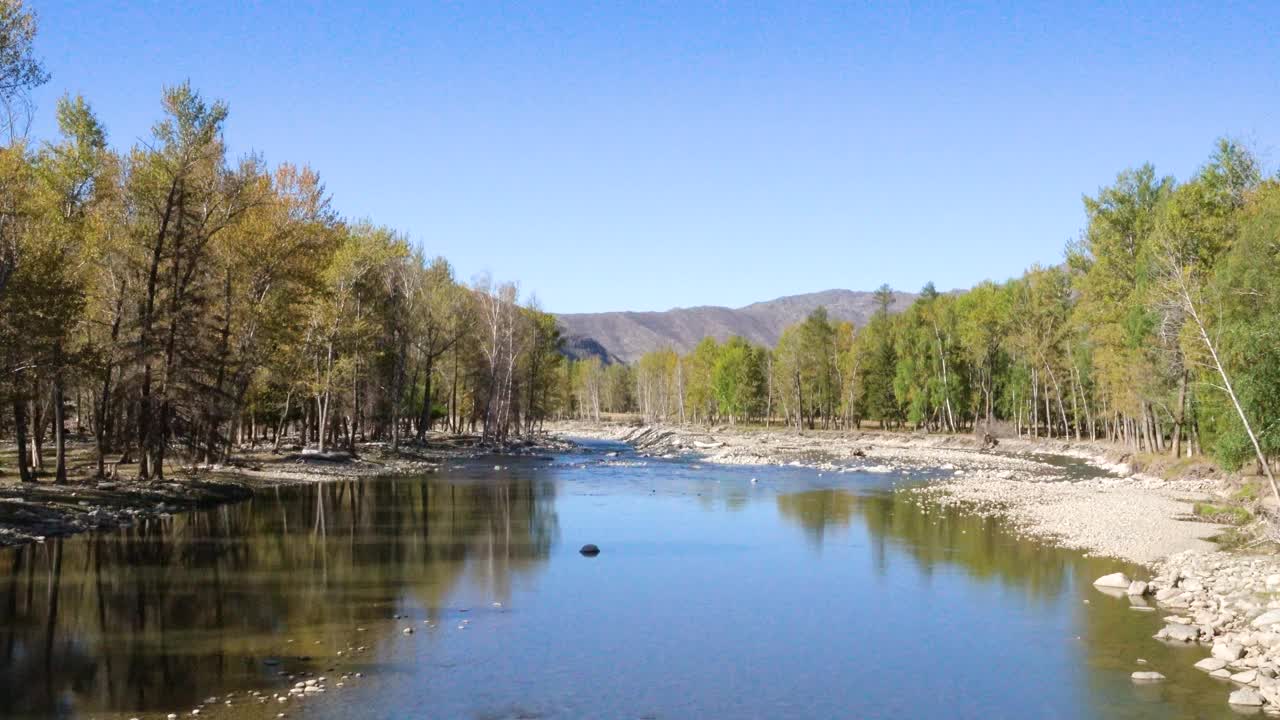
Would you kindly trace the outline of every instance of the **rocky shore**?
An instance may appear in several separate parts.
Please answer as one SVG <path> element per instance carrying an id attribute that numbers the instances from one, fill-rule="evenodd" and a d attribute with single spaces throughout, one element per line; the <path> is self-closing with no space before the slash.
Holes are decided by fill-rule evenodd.
<path id="1" fill-rule="evenodd" d="M 1153 639 L 1172 644 L 1199 644 L 1210 654 L 1194 664 L 1196 668 L 1224 682 L 1227 702 L 1239 711 L 1253 710 L 1280 716 L 1280 560 L 1273 556 L 1256 556 L 1231 553 L 1186 551 L 1169 556 L 1153 565 L 1154 575 L 1149 581 L 1131 580 L 1119 573 L 1096 580 L 1095 585 L 1100 591 L 1129 596 L 1132 602 L 1143 607 L 1151 597 L 1164 614 L 1165 625 Z M 1151 680 L 1137 677 L 1145 671 L 1134 672 L 1135 681 Z"/>
<path id="2" fill-rule="evenodd" d="M 446 462 L 456 462 L 493 454 L 531 454 L 564 450 L 571 445 L 550 436 L 516 441 L 500 447 L 483 445 L 477 437 L 433 435 L 423 445 L 407 441 L 395 453 L 384 443 L 360 443 L 354 456 L 346 452 L 313 453 L 296 448 L 279 453 L 251 449 L 239 452 L 233 462 L 223 465 L 171 468 L 166 479 L 141 481 L 131 477 L 128 466 L 119 468 L 114 479 L 105 480 L 73 476 L 65 486 L 48 482 L 20 483 L 13 479 L 0 482 L 0 546 L 18 545 L 87 531 L 132 526 L 149 519 L 164 519 L 177 513 L 246 500 L 262 490 L 288 485 L 394 474 L 417 474 L 435 472 Z"/>

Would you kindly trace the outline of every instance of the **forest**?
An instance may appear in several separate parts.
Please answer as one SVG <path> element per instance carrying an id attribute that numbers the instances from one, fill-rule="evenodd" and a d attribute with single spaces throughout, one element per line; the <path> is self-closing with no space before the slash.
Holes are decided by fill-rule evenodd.
<path id="1" fill-rule="evenodd" d="M 879 311 L 862 327 L 832 320 L 821 308 L 783 333 L 775 348 L 756 347 L 740 338 L 705 339 L 686 355 L 662 348 L 629 365 L 565 358 L 556 319 L 511 283 L 458 279 L 448 261 L 425 253 L 402 232 L 338 213 L 317 172 L 303 164 L 268 165 L 260 154 L 230 158 L 223 136 L 230 109 L 184 83 L 163 90 L 151 135 L 124 151 L 112 149 L 102 122 L 84 97 L 64 96 L 55 107 L 59 138 L 36 143 L 23 132 L 30 91 L 49 79 L 32 50 L 36 18 L 19 2 L 0 2 L 0 91 L 10 141 L 0 149 L 0 433 L 17 443 L 17 473 L 25 482 L 45 473 L 65 482 L 68 434 L 90 440 L 99 476 L 118 463 L 137 463 L 141 478 L 162 478 L 171 466 L 225 462 L 241 442 L 278 447 L 286 437 L 322 452 L 379 440 L 396 449 L 438 427 L 497 443 L 534 430 L 544 419 L 636 413 L 649 421 L 788 424 L 798 429 L 877 427 L 959 432 L 1003 429 L 1030 437 L 1104 439 L 1178 457 L 1206 454 L 1232 469 L 1254 460 L 1268 474 L 1280 447 L 1280 184 L 1245 145 L 1224 138 L 1193 177 L 1180 183 L 1142 164 L 1084 199 L 1085 227 L 1060 263 L 963 291 L 939 292 L 929 283 L 907 312 L 889 313 L 893 289 L 878 289 Z"/>
<path id="2" fill-rule="evenodd" d="M 230 158 L 222 138 L 229 108 L 184 83 L 163 90 L 152 134 L 123 153 L 111 149 L 103 124 L 83 97 L 66 95 L 56 105 L 59 138 L 42 144 L 27 139 L 18 122 L 0 153 L 0 402 L 0 435 L 17 440 L 17 473 L 24 482 L 49 473 L 58 483 L 67 480 L 67 436 L 73 432 L 93 439 L 98 476 L 117 463 L 136 463 L 141 478 L 162 478 L 175 465 L 224 462 L 240 441 L 278 445 L 287 434 L 323 452 L 368 439 L 398 445 L 441 425 L 455 432 L 476 432 L 494 444 L 529 429 L 548 414 L 561 357 L 557 324 L 530 299 L 522 305 L 517 286 L 483 277 L 463 284 L 445 259 L 426 255 L 403 234 L 370 221 L 340 218 L 317 172 L 289 162 L 270 168 L 260 155 Z M 18 2 L 0 2 L 0 93 L 11 120 L 30 110 L 29 91 L 49 78 L 31 50 L 36 18 Z"/>
<path id="3" fill-rule="evenodd" d="M 984 282 L 963 292 L 939 292 L 929 283 L 906 312 L 890 314 L 893 290 L 884 285 L 877 292 L 879 311 L 862 327 L 832 320 L 822 308 L 784 331 L 775 348 L 755 347 L 740 338 L 705 339 L 685 356 L 668 349 L 649 352 L 631 367 L 588 359 L 565 366 L 565 405 L 582 417 L 635 412 L 648 419 L 703 423 L 782 422 L 798 428 L 856 428 L 870 421 L 882 427 L 957 432 L 1003 427 L 1021 436 L 1115 441 L 1137 450 L 1183 457 L 1207 453 L 1230 469 L 1254 460 L 1269 474 L 1280 446 L 1280 180 L 1265 177 L 1256 156 L 1242 144 L 1224 138 L 1192 179 L 1179 183 L 1146 165 L 1121 172 L 1112 184 L 1083 199 L 1087 224 L 1059 265 L 1032 268 L 1008 282 Z"/>

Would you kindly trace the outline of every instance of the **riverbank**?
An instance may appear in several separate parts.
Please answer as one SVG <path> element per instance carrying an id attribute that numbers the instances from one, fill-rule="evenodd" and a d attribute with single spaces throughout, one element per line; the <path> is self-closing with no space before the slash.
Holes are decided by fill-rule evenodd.
<path id="1" fill-rule="evenodd" d="M 275 452 L 268 448 L 242 448 L 228 464 L 205 466 L 168 466 L 165 480 L 136 480 L 136 465 L 117 465 L 114 478 L 102 480 L 92 477 L 92 449 L 87 441 L 69 444 L 70 472 L 68 483 L 59 486 L 46 477 L 35 483 L 21 483 L 13 475 L 0 476 L 0 547 L 25 544 L 87 531 L 132 526 L 149 519 L 165 519 L 173 514 L 246 500 L 265 490 L 289 485 L 395 474 L 416 474 L 437 472 L 443 464 L 492 455 L 532 454 L 561 451 L 571 446 L 568 442 L 547 436 L 516 441 L 501 447 L 484 445 L 478 436 L 433 433 L 422 443 L 407 440 L 393 453 L 387 443 L 359 443 L 354 456 L 346 451 L 319 453 L 296 448 Z"/>
<path id="2" fill-rule="evenodd" d="M 983 449 L 981 439 L 970 435 L 938 435 L 864 431 L 808 431 L 800 435 L 792 429 L 724 427 L 711 429 L 676 426 L 635 426 L 573 422 L 554 425 L 550 430 L 562 437 L 592 437 L 627 442 L 642 454 L 659 457 L 689 455 L 709 463 L 807 466 L 826 472 L 892 473 L 909 477 L 928 474 L 933 481 L 903 490 L 919 495 L 921 502 L 963 506 L 976 514 L 1002 516 L 1021 533 L 1082 551 L 1148 565 L 1181 551 L 1210 552 L 1217 548 L 1209 539 L 1222 533 L 1225 528 L 1193 516 L 1193 503 L 1214 496 L 1220 480 L 1202 477 L 1167 479 L 1136 472 L 1112 450 L 1098 445 L 1050 440 L 1002 439 L 995 449 Z M 1060 461 L 1063 456 L 1075 458 L 1087 465 L 1073 467 Z"/>

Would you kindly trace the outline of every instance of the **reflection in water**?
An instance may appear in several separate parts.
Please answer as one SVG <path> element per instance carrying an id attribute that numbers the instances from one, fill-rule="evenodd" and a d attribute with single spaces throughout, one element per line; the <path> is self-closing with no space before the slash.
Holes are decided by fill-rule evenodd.
<path id="1" fill-rule="evenodd" d="M 781 515 L 799 524 L 814 544 L 820 546 L 829 530 L 849 527 L 857 518 L 866 528 L 877 569 L 884 572 L 890 559 L 889 543 L 912 559 L 923 573 L 930 574 L 940 566 L 959 567 L 975 578 L 994 578 L 1024 588 L 1035 596 L 1059 596 L 1080 558 L 1078 553 L 1067 552 L 1036 540 L 1015 535 L 998 519 L 968 514 L 956 506 L 943 507 L 910 492 L 858 492 L 840 488 L 824 488 L 777 495 L 776 503 Z"/>
<path id="2" fill-rule="evenodd" d="M 1150 639 L 1161 620 L 1089 588 L 1093 577 L 1129 567 L 1023 538 L 999 521 L 972 516 L 893 489 L 883 477 L 843 474 L 836 479 L 793 468 L 698 468 L 679 462 L 626 466 L 592 465 L 589 454 L 564 463 L 515 462 L 509 474 L 464 467 L 459 478 L 399 478 L 290 488 L 239 505 L 0 553 L 0 716 L 92 717 L 116 710 L 152 717 L 228 691 L 281 685 L 280 672 L 328 671 L 340 651 L 363 644 L 364 681 L 307 702 L 306 716 L 318 719 L 423 717 L 873 717 L 1216 718 L 1229 716 L 1221 686 L 1192 667 L 1198 649 L 1164 647 Z M 1139 655 L 1170 682 L 1135 689 L 1129 678 Z M 393 615 L 436 620 L 431 631 L 403 637 Z M 599 542 L 606 552 L 588 561 L 575 552 L 581 541 Z M 567 547 L 556 548 L 562 522 Z"/>
<path id="3" fill-rule="evenodd" d="M 855 509 L 860 497 L 848 490 L 827 488 L 779 495 L 776 500 L 778 509 L 781 515 L 799 523 L 806 531 L 813 543 L 818 546 L 822 544 L 828 527 L 848 527 L 854 515 Z"/>
<path id="4" fill-rule="evenodd" d="M 239 505 L 147 522 L 133 528 L 35 545 L 0 553 L 0 700 L 0 707 L 19 715 L 60 715 L 111 708 L 142 710 L 181 707 L 231 687 L 260 683 L 276 670 L 277 654 L 287 661 L 339 647 L 356 623 L 388 618 L 407 599 L 433 612 L 461 582 L 500 598 L 508 594 L 513 576 L 535 569 L 547 555 L 557 530 L 553 483 L 527 480 L 461 484 L 401 478 L 380 481 L 338 482 L 286 489 Z"/>

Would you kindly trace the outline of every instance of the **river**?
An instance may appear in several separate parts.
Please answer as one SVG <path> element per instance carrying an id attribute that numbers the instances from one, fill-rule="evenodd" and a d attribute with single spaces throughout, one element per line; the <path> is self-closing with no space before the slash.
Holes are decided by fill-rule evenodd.
<path id="1" fill-rule="evenodd" d="M 495 459 L 452 465 L 437 474 L 289 487 L 231 506 L 0 552 L 0 716 L 15 718 L 159 718 L 203 706 L 200 717 L 413 718 L 1227 718 L 1227 687 L 1191 667 L 1204 649 L 1165 646 L 1150 638 L 1161 626 L 1158 612 L 1140 612 L 1090 586 L 1095 577 L 1118 570 L 1143 571 L 1020 537 L 998 522 L 935 507 L 900 489 L 929 476 L 721 466 L 637 457 L 619 446 L 589 442 L 579 452 L 547 458 Z M 321 675 L 327 691 L 281 703 L 270 697 Z M 1129 673 L 1152 668 L 1169 677 L 1163 684 L 1135 685 Z M 600 545 L 599 557 L 578 554 L 584 543 Z"/>

